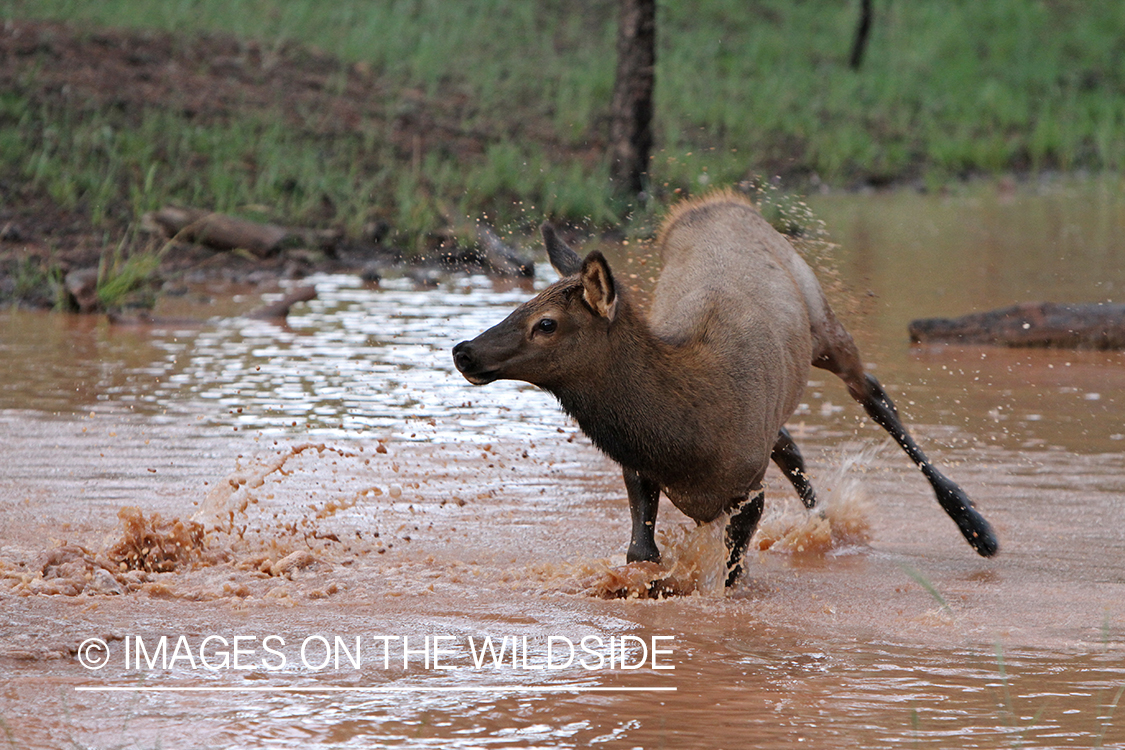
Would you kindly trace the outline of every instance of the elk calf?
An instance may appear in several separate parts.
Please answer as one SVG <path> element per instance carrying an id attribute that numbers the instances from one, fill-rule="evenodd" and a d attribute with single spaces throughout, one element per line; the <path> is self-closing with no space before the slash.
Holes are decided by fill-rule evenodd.
<path id="1" fill-rule="evenodd" d="M 657 240 L 664 264 L 647 318 L 635 305 L 598 250 L 581 259 L 546 223 L 541 227 L 550 260 L 562 278 L 473 340 L 459 343 L 452 351 L 456 368 L 475 386 L 506 378 L 525 381 L 551 392 L 597 446 L 622 466 L 633 521 L 628 561 L 660 561 L 654 534 L 659 495 L 662 491 L 678 509 L 701 524 L 730 513 L 725 537 L 729 553 L 727 586 L 739 576 L 742 556 L 763 512 L 763 477 L 771 459 L 783 470 L 808 508 L 815 506 L 815 493 L 806 478 L 802 456 L 784 426 L 798 404 L 812 365 L 840 376 L 852 397 L 898 442 L 932 485 L 939 503 L 979 554 L 990 557 L 999 550 L 993 531 L 962 490 L 932 465 L 902 425 L 894 405 L 876 379 L 865 371 L 853 340 L 833 314 L 810 267 L 748 200 L 729 191 L 678 204 L 664 222 Z"/>

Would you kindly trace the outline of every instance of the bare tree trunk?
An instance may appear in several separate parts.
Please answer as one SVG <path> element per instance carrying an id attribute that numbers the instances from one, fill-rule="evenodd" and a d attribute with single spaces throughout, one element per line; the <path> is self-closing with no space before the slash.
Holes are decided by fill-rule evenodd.
<path id="1" fill-rule="evenodd" d="M 655 0 L 619 0 L 619 24 L 617 40 L 617 52 L 618 56 L 610 132 L 611 177 L 619 188 L 635 195 L 642 192 L 653 140 L 652 126 L 655 73 L 655 33 L 656 9 Z"/>
<path id="2" fill-rule="evenodd" d="M 873 13 L 872 0 L 861 0 L 860 15 L 851 51 L 849 64 L 852 70 L 860 70 L 866 49 L 873 20 Z"/>

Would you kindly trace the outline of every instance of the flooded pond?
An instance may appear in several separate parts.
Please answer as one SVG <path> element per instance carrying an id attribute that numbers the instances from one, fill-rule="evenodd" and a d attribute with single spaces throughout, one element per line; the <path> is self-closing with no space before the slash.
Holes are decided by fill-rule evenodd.
<path id="1" fill-rule="evenodd" d="M 966 489 L 1001 537 L 998 557 L 981 559 L 964 543 L 917 471 L 828 374 L 816 370 L 790 426 L 830 512 L 831 530 L 806 516 L 791 488 L 771 466 L 763 528 L 787 539 L 748 554 L 746 575 L 728 594 L 707 590 L 657 601 L 599 597 L 629 540 L 628 511 L 619 472 L 594 450 L 548 395 L 516 382 L 473 388 L 453 370 L 449 349 L 501 319 L 533 291 L 460 276 L 424 292 L 402 279 L 371 288 L 350 277 L 313 276 L 319 297 L 278 325 L 236 316 L 277 295 L 249 289 L 196 289 L 161 301 L 159 326 L 113 326 L 104 320 L 15 311 L 0 312 L 0 733 L 10 747 L 763 747 L 1109 747 L 1125 741 L 1125 354 L 908 345 L 905 325 L 915 317 L 952 316 L 1020 301 L 1125 301 L 1125 201 L 1117 184 L 1009 193 L 981 186 L 964 196 L 826 196 L 812 202 L 837 241 L 838 309 L 927 452 Z M 663 500 L 658 540 L 667 555 L 703 559 L 711 540 Z"/>

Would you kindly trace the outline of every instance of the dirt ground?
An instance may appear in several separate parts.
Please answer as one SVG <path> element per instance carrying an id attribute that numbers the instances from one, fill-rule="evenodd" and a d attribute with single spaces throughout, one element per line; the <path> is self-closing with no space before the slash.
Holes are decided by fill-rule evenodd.
<path id="1" fill-rule="evenodd" d="M 189 38 L 149 30 L 81 29 L 58 23 L 18 20 L 0 25 L 0 90 L 27 99 L 33 105 L 65 105 L 79 117 L 109 110 L 127 122 L 138 122 L 144 112 L 166 107 L 199 124 L 225 123 L 247 116 L 284 114 L 293 128 L 325 142 L 355 133 L 363 126 L 388 132 L 398 157 L 410 164 L 433 146 L 464 159 L 481 154 L 496 134 L 467 129 L 462 124 L 475 105 L 467 93 L 452 90 L 431 96 L 419 90 L 391 90 L 386 78 L 365 63 L 345 64 L 323 51 L 286 44 L 274 48 L 222 34 L 193 35 Z M 13 297 L 14 277 L 31 269 L 73 269 L 96 266 L 105 249 L 116 244 L 139 218 L 125 205 L 106 207 L 104 225 L 94 226 L 87 203 L 68 210 L 22 175 L 23 165 L 0 162 L 0 300 Z M 340 236 L 327 247 L 291 248 L 265 261 L 183 245 L 165 256 L 162 271 L 168 277 L 191 271 L 252 281 L 257 277 L 298 276 L 313 270 L 363 269 L 374 261 L 385 264 L 401 257 L 400 251 L 383 243 L 389 227 L 373 222 L 359 237 Z M 16 299 L 23 305 L 49 306 L 55 302 L 49 291 Z M 331 229 L 331 206 L 326 208 L 318 229 Z M 166 238 L 153 236 L 139 242 L 158 247 Z M 0 109 L 0 119 L 15 116 Z"/>

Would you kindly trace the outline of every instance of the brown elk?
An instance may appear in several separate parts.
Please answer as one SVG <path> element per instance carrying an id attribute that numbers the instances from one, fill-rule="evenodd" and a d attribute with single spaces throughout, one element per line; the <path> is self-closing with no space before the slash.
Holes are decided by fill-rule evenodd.
<path id="1" fill-rule="evenodd" d="M 773 229 L 748 200 L 733 192 L 721 192 L 678 204 L 664 222 L 656 241 L 664 262 L 647 318 L 615 280 L 605 257 L 595 250 L 582 259 L 545 223 L 541 229 L 551 262 L 562 278 L 475 339 L 454 346 L 454 366 L 477 386 L 501 379 L 523 380 L 551 392 L 598 448 L 622 466 L 633 523 L 627 561 L 660 561 L 654 533 L 660 491 L 697 523 L 711 522 L 727 512 L 728 587 L 741 572 L 741 559 L 763 511 L 763 477 L 772 458 L 810 509 L 817 503 L 800 452 L 784 426 L 798 405 L 811 365 L 837 374 L 870 417 L 894 438 L 930 482 L 940 504 L 978 554 L 991 557 L 999 548 L 994 533 L 961 488 L 933 466 L 902 425 L 895 406 L 877 380 L 864 370 L 855 342 L 834 316 L 811 269 L 783 236 Z"/>

